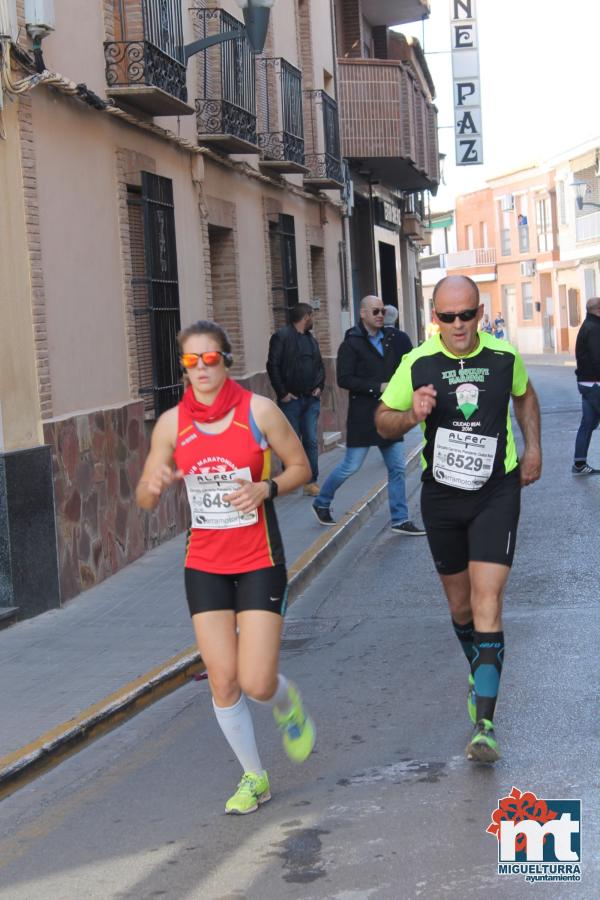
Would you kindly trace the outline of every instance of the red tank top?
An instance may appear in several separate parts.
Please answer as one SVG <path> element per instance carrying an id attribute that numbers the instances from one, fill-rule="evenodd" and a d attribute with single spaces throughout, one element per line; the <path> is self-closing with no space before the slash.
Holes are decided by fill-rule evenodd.
<path id="1" fill-rule="evenodd" d="M 191 510 L 191 521 L 186 550 L 185 567 L 218 574 L 237 574 L 285 563 L 282 543 L 273 503 L 267 500 L 257 511 L 246 518 L 239 514 L 223 500 L 223 496 L 239 487 L 235 482 L 231 483 L 232 473 L 239 472 L 239 476 L 256 482 L 271 476 L 271 451 L 263 437 L 260 443 L 253 433 L 253 421 L 250 410 L 251 392 L 245 391 L 235 411 L 232 422 L 224 432 L 217 434 L 203 433 L 180 402 L 178 409 L 178 433 L 174 456 L 177 467 L 184 472 Z"/>

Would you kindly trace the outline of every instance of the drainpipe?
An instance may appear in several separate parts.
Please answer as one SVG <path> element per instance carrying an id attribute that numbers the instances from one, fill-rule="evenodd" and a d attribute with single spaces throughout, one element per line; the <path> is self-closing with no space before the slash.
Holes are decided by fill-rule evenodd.
<path id="1" fill-rule="evenodd" d="M 369 208 L 370 230 L 371 246 L 372 268 L 372 294 L 378 296 L 377 285 L 377 268 L 375 236 L 374 227 L 375 227 L 374 214 L 373 193 L 372 189 L 373 183 L 370 174 L 368 183 L 369 187 Z"/>

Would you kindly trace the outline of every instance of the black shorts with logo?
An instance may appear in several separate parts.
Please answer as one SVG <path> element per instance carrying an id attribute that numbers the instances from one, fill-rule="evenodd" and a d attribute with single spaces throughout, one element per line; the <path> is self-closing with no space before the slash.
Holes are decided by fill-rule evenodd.
<path id="1" fill-rule="evenodd" d="M 431 479 L 422 483 L 421 510 L 428 541 L 437 571 L 441 575 L 456 574 L 465 570 L 470 561 L 488 562 L 511 566 L 513 561 L 520 510 L 520 477 L 518 468 L 500 478 L 493 478 L 477 491 L 467 491 L 439 484 Z"/>
<path id="2" fill-rule="evenodd" d="M 238 613 L 250 610 L 264 610 L 284 616 L 286 611 L 288 590 L 287 583 L 287 573 L 285 565 L 278 565 L 248 572 L 236 574 L 216 574 L 185 567 L 185 585 L 188 604 L 191 616 L 208 611 L 231 610 Z"/>

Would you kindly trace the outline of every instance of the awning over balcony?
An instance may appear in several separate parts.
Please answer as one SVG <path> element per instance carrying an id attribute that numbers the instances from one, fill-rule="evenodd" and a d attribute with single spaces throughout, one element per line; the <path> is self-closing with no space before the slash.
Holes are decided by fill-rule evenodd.
<path id="1" fill-rule="evenodd" d="M 376 26 L 383 25 L 392 26 L 428 18 L 430 14 L 430 0 L 362 0 L 362 13 L 369 23 Z"/>
<path id="2" fill-rule="evenodd" d="M 437 111 L 435 106 L 429 101 L 418 83 L 401 62 L 396 61 L 340 59 L 339 63 L 340 125 L 343 156 L 356 161 L 375 178 L 396 189 L 407 191 L 428 190 L 435 194 L 439 183 L 439 156 L 437 134 Z"/>

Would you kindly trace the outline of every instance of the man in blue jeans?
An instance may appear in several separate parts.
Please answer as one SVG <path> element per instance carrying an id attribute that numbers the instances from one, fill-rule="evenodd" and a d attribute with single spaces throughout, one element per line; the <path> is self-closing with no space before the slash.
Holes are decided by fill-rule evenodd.
<path id="1" fill-rule="evenodd" d="M 589 298 L 586 305 L 587 315 L 578 333 L 575 350 L 577 363 L 576 374 L 578 388 L 582 398 L 582 417 L 576 438 L 572 474 L 577 475 L 598 474 L 600 470 L 592 468 L 587 462 L 587 455 L 593 431 L 597 428 L 600 422 L 600 297 Z"/>
<path id="2" fill-rule="evenodd" d="M 378 435 L 374 423 L 374 415 L 381 395 L 404 355 L 413 348 L 408 335 L 396 328 L 383 326 L 385 309 L 382 300 L 373 294 L 362 298 L 360 310 L 360 323 L 348 330 L 338 351 L 337 364 L 337 380 L 339 386 L 349 391 L 349 403 L 347 423 L 347 448 L 343 461 L 329 474 L 313 504 L 313 512 L 321 525 L 335 524 L 330 507 L 337 489 L 360 468 L 372 446 L 379 448 L 388 471 L 388 491 L 392 532 L 403 535 L 424 535 L 425 531 L 409 520 L 405 484 L 405 458 L 403 440 L 385 440 Z"/>
<path id="3" fill-rule="evenodd" d="M 319 494 L 318 477 L 318 420 L 320 412 L 320 398 L 325 382 L 325 371 L 318 343 L 311 332 L 313 327 L 313 309 L 308 303 L 298 303 L 289 310 L 289 324 L 278 330 L 270 339 L 267 370 L 271 383 L 276 394 L 278 404 L 301 440 L 311 467 L 311 482 L 304 486 L 304 494 L 315 497 Z"/>

